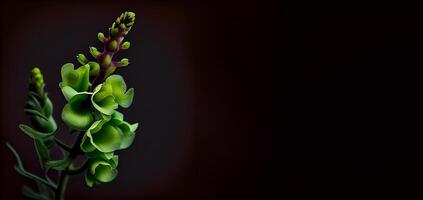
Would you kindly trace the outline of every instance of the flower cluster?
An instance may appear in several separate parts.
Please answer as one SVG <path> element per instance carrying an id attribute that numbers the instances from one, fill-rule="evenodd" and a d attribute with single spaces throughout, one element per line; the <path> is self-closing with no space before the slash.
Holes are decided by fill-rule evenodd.
<path id="1" fill-rule="evenodd" d="M 127 108 L 132 104 L 134 93 L 134 88 L 128 89 L 122 76 L 113 74 L 116 68 L 128 65 L 127 59 L 117 62 L 112 60 L 114 54 L 120 49 L 125 49 L 129 48 L 129 42 L 123 42 L 123 38 L 131 28 L 135 19 L 135 14 L 131 12 L 125 12 L 115 21 L 109 31 L 109 37 L 105 37 L 101 32 L 98 37 L 105 47 L 102 53 L 98 52 L 93 46 L 89 49 L 96 61 L 89 61 L 82 53 L 76 57 L 81 64 L 76 70 L 72 63 L 67 63 L 63 65 L 61 71 L 62 81 L 59 85 L 67 103 L 63 108 L 61 116 L 63 121 L 71 128 L 75 130 L 85 132 L 79 148 L 89 157 L 89 166 L 85 176 L 87 185 L 91 187 L 94 184 L 108 182 L 114 179 L 117 173 L 118 157 L 113 152 L 129 147 L 133 142 L 138 123 L 132 124 L 124 121 L 124 115 L 116 110 L 120 107 Z"/>
<path id="2" fill-rule="evenodd" d="M 102 52 L 98 51 L 95 47 L 90 47 L 89 51 L 94 59 L 88 59 L 84 54 L 78 54 L 77 59 L 80 65 L 76 66 L 71 63 L 64 64 L 61 69 L 61 80 L 59 86 L 66 101 L 61 113 L 61 118 L 72 134 L 77 133 L 77 138 L 72 146 L 62 141 L 57 135 L 59 129 L 53 116 L 53 104 L 46 93 L 44 78 L 39 68 L 33 68 L 29 81 L 29 93 L 24 112 L 29 116 L 31 125 L 20 124 L 19 128 L 27 135 L 33 139 L 35 148 L 43 174 L 42 177 L 26 170 L 18 153 L 9 143 L 5 143 L 17 160 L 15 170 L 21 175 L 36 182 L 38 189 L 34 191 L 31 187 L 23 185 L 22 190 L 23 195 L 32 199 L 64 199 L 67 183 L 70 176 L 85 172 L 85 182 L 89 187 L 114 180 L 117 175 L 118 157 L 115 151 L 127 148 L 133 143 L 138 124 L 125 122 L 124 115 L 117 109 L 130 107 L 134 97 L 134 88 L 128 89 L 122 76 L 115 74 L 116 69 L 127 66 L 130 62 L 126 57 L 117 62 L 113 58 L 118 51 L 128 49 L 131 44 L 123 39 L 131 29 L 135 21 L 135 14 L 131 12 L 123 12 L 115 21 L 109 29 L 108 34 L 98 33 L 98 40 L 102 43 L 104 48 Z M 62 150 L 63 158 L 56 160 L 51 160 L 52 149 L 56 146 Z M 55 170 L 60 173 L 56 183 L 49 176 L 49 170 Z M 81 164 L 76 163 L 78 156 L 82 156 L 87 159 Z"/>

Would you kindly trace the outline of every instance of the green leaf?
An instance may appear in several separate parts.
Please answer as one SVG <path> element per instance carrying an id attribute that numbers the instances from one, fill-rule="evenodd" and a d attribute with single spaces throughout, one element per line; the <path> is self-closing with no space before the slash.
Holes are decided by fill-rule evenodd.
<path id="1" fill-rule="evenodd" d="M 60 160 L 48 161 L 46 165 L 47 165 L 48 168 L 50 168 L 58 170 L 64 170 L 72 161 L 71 159 L 67 158 Z"/>
<path id="2" fill-rule="evenodd" d="M 29 99 L 27 103 L 30 104 L 33 109 L 40 109 L 42 107 L 40 102 L 39 101 L 36 96 L 38 96 L 38 95 L 34 93 L 32 95 L 31 93 L 33 92 L 30 92 L 29 96 L 28 94 Z"/>
<path id="3" fill-rule="evenodd" d="M 26 171 L 24 168 L 21 160 L 18 153 L 16 151 L 9 143 L 6 143 L 6 145 L 13 154 L 15 156 L 17 163 L 18 164 L 14 166 L 15 170 L 21 175 L 25 177 L 33 180 L 46 185 L 47 186 L 52 189 L 54 190 L 58 187 L 55 184 L 40 177 L 31 173 Z"/>
<path id="4" fill-rule="evenodd" d="M 32 199 L 41 200 L 48 200 L 48 198 L 46 196 L 39 194 L 35 192 L 30 188 L 28 186 L 24 185 L 22 188 L 22 194 L 27 197 Z"/>
<path id="5" fill-rule="evenodd" d="M 47 138 L 53 135 L 55 131 L 48 133 L 44 133 L 37 131 L 26 125 L 22 124 L 20 124 L 19 127 L 23 132 L 32 138 L 35 139 Z"/>
<path id="6" fill-rule="evenodd" d="M 45 104 L 43 108 L 44 112 L 46 115 L 47 116 L 51 116 L 53 112 L 53 105 L 51 101 L 47 96 L 47 93 L 45 93 Z"/>
<path id="7" fill-rule="evenodd" d="M 46 145 L 47 149 L 51 149 L 54 145 L 55 144 L 54 139 L 50 138 L 46 138 L 48 139 L 44 139 L 44 142 L 43 140 L 45 147 Z"/>
<path id="8" fill-rule="evenodd" d="M 43 114 L 36 110 L 30 109 L 24 109 L 24 111 L 25 111 L 27 115 L 34 115 L 42 118 L 43 119 L 48 121 L 48 118 Z"/>
<path id="9" fill-rule="evenodd" d="M 44 196 L 48 198 L 47 199 L 51 200 L 54 199 L 54 191 L 49 188 L 45 185 L 38 182 L 36 182 L 37 184 L 38 190 L 40 191 L 39 193 Z"/>
<path id="10" fill-rule="evenodd" d="M 69 152 L 71 151 L 72 147 L 71 147 L 60 140 L 56 138 L 54 138 L 55 143 L 60 147 L 65 150 Z"/>
<path id="11" fill-rule="evenodd" d="M 45 164 L 50 158 L 48 150 L 44 143 L 41 139 L 35 139 L 34 141 L 35 147 L 40 164 L 42 170 L 43 169 Z"/>

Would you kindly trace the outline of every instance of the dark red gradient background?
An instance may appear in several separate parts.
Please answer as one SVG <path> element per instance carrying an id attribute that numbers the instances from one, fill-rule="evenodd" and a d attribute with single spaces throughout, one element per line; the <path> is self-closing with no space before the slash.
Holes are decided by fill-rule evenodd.
<path id="1" fill-rule="evenodd" d="M 54 114 L 59 125 L 63 125 L 60 119 L 61 108 L 65 103 L 58 86 L 60 79 L 60 67 L 67 62 L 77 63 L 75 57 L 80 51 L 88 55 L 88 46 L 100 46 L 96 38 L 98 31 L 105 32 L 117 16 L 124 11 L 129 10 L 137 13 L 137 20 L 128 37 L 132 48 L 119 54 L 118 58 L 127 57 L 132 64 L 116 72 L 124 76 L 128 86 L 135 88 L 135 99 L 130 109 L 122 109 L 129 122 L 141 122 L 138 134 L 131 148 L 120 152 L 119 175 L 113 182 L 90 189 L 85 186 L 82 175 L 71 178 L 66 195 L 68 199 L 262 199 L 270 195 L 269 191 L 272 166 L 272 129 L 271 124 L 272 102 L 272 63 L 277 41 L 275 27 L 278 22 L 279 8 L 276 3 L 256 1 L 248 2 L 195 3 L 188 1 L 89 1 L 10 1 L 1 5 L 0 24 L 1 81 L 0 162 L 1 177 L 0 199 L 21 199 L 20 189 L 23 183 L 32 184 L 18 175 L 13 169 L 15 161 L 3 144 L 8 141 L 21 153 L 25 167 L 39 173 L 31 140 L 19 131 L 18 123 L 29 123 L 23 111 L 26 98 L 28 77 L 31 68 L 37 66 L 44 72 L 48 92 L 55 105 Z M 66 137 L 62 127 L 59 134 L 71 143 L 73 137 Z"/>

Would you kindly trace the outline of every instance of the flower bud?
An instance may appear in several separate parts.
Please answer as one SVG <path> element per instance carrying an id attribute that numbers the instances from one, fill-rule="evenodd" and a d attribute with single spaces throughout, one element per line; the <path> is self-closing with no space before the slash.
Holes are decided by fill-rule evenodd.
<path id="1" fill-rule="evenodd" d="M 112 25 L 112 30 L 115 29 L 123 35 L 126 35 L 131 29 L 134 23 L 135 19 L 135 13 L 131 12 L 124 12 L 118 17 Z M 111 35 L 114 36 L 117 34 L 113 32 L 112 33 Z"/>
<path id="2" fill-rule="evenodd" d="M 92 62 L 88 62 L 89 67 L 90 65 L 90 70 L 89 74 L 92 78 L 92 76 L 96 76 L 99 73 L 100 69 L 100 65 L 96 62 L 90 61 Z"/>
<path id="3" fill-rule="evenodd" d="M 118 32 L 119 32 L 118 28 L 111 28 L 110 31 L 110 35 L 113 36 L 117 36 Z"/>
<path id="4" fill-rule="evenodd" d="M 109 44 L 108 49 L 109 51 L 114 52 L 117 50 L 117 41 L 115 40 L 111 40 Z"/>
<path id="5" fill-rule="evenodd" d="M 127 28 L 126 27 L 125 24 L 121 23 L 119 26 L 119 28 L 123 30 Z"/>
<path id="6" fill-rule="evenodd" d="M 35 67 L 31 72 L 30 85 L 31 83 L 30 89 L 31 87 L 33 91 L 37 93 L 41 96 L 42 96 L 44 83 L 43 76 L 39 68 Z"/>
<path id="7" fill-rule="evenodd" d="M 130 46 L 130 42 L 129 41 L 125 41 L 121 46 L 122 47 L 120 48 L 125 50 L 129 48 Z"/>
<path id="8" fill-rule="evenodd" d="M 104 58 L 102 64 L 103 67 L 109 67 L 109 66 L 111 62 L 111 58 L 109 54 L 107 54 Z"/>
<path id="9" fill-rule="evenodd" d="M 90 47 L 90 52 L 93 57 L 96 58 L 101 54 L 95 47 Z"/>
<path id="10" fill-rule="evenodd" d="M 103 33 L 101 32 L 99 32 L 97 36 L 98 36 L 98 40 L 103 43 L 104 43 L 105 39 L 105 37 Z"/>
<path id="11" fill-rule="evenodd" d="M 86 59 L 85 55 L 81 54 L 78 54 L 77 57 L 78 62 L 83 65 L 87 64 L 89 62 L 87 58 Z"/>
<path id="12" fill-rule="evenodd" d="M 126 58 L 122 59 L 119 63 L 120 68 L 121 67 L 125 67 L 125 66 L 129 65 L 129 60 Z"/>

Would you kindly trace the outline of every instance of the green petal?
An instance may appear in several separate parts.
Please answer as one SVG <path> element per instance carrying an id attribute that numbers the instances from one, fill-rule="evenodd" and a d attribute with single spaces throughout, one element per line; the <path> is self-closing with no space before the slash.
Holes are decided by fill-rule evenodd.
<path id="1" fill-rule="evenodd" d="M 138 127 L 139 124 L 137 123 L 130 125 L 130 128 L 131 132 L 135 132 Z"/>
<path id="2" fill-rule="evenodd" d="M 64 107 L 62 113 L 62 120 L 70 127 L 77 130 L 87 130 L 94 121 L 94 118 L 89 109 L 89 95 L 85 94 L 81 93 L 83 94 L 78 94 L 73 97 L 72 98 Z"/>
<path id="3" fill-rule="evenodd" d="M 61 90 L 66 100 L 68 101 L 74 96 L 79 93 L 71 87 L 69 86 L 65 86 L 61 88 Z"/>
<path id="4" fill-rule="evenodd" d="M 117 175 L 118 171 L 107 163 L 107 165 L 105 164 L 100 164 L 100 165 L 96 167 L 95 171 L 95 175 L 94 175 L 98 181 L 103 182 L 109 182 L 113 180 Z"/>
<path id="5" fill-rule="evenodd" d="M 113 111 L 119 105 L 126 108 L 132 104 L 134 92 L 133 87 L 126 92 L 126 85 L 123 78 L 119 75 L 112 75 L 108 77 L 104 83 L 99 85 L 94 89 L 94 93 L 92 98 L 92 102 L 95 108 L 101 112 L 105 114 L 110 115 Z M 113 95 L 113 99 L 109 97 Z"/>
<path id="6" fill-rule="evenodd" d="M 135 137 L 135 133 L 134 132 L 136 128 L 135 129 L 131 126 L 136 126 L 137 128 L 138 124 L 137 123 L 133 125 L 128 124 L 130 123 L 124 122 L 118 127 L 122 130 L 123 135 L 122 137 L 120 149 L 125 149 L 129 147 L 132 144 Z"/>
<path id="7" fill-rule="evenodd" d="M 117 171 L 116 169 L 118 162 L 118 156 L 113 156 L 113 158 L 106 160 L 99 158 L 94 158 L 89 160 L 89 167 L 87 171 L 87 173 L 93 175 L 95 182 L 109 182 L 113 180 L 117 175 Z"/>
<path id="8" fill-rule="evenodd" d="M 108 96 L 101 101 L 97 103 L 93 104 L 97 110 L 98 110 L 103 113 L 107 115 L 111 115 L 113 113 L 114 109 L 116 109 L 118 108 L 118 104 L 115 101 L 115 99 L 112 95 Z"/>
<path id="9" fill-rule="evenodd" d="M 94 183 L 94 177 L 87 171 L 85 175 L 85 179 L 87 186 L 92 187 L 93 187 Z"/>
<path id="10" fill-rule="evenodd" d="M 133 142 L 135 137 L 135 134 L 134 133 L 130 133 L 122 137 L 120 149 L 125 149 L 129 147 Z"/>
<path id="11" fill-rule="evenodd" d="M 117 167 L 119 160 L 119 159 L 118 155 L 113 156 L 110 160 L 109 160 L 112 167 L 115 168 Z"/>
<path id="12" fill-rule="evenodd" d="M 93 105 L 97 110 L 106 115 L 110 115 L 113 113 L 114 109 L 118 109 L 118 105 L 115 101 L 115 99 L 111 94 L 111 87 L 107 85 L 104 85 L 100 84 L 95 88 L 92 96 L 91 99 Z"/>
<path id="13" fill-rule="evenodd" d="M 122 113 L 118 111 L 116 111 L 112 114 L 112 118 L 115 119 L 120 120 L 118 121 L 123 121 L 124 117 Z"/>
<path id="14" fill-rule="evenodd" d="M 126 83 L 124 81 L 123 77 L 119 75 L 111 75 L 105 80 L 110 84 L 111 84 L 113 91 L 126 91 L 127 87 L 126 88 Z"/>
<path id="15" fill-rule="evenodd" d="M 113 158 L 114 154 L 114 152 L 109 152 L 103 153 L 105 152 L 100 152 L 99 150 L 95 149 L 94 151 L 90 152 L 84 152 L 86 153 L 84 154 L 90 158 L 100 158 L 108 160 L 112 158 Z"/>
<path id="16" fill-rule="evenodd" d="M 113 91 L 113 95 L 116 99 L 116 102 L 121 106 L 125 108 L 128 108 L 132 103 L 134 92 L 133 88 L 129 89 L 125 94 L 125 92 L 127 89 L 126 84 L 124 81 L 123 77 L 119 75 L 112 75 L 106 79 L 106 83 L 111 85 Z"/>
<path id="17" fill-rule="evenodd" d="M 105 124 L 100 131 L 94 134 L 92 134 L 93 138 L 93 142 L 98 148 L 101 152 L 111 152 L 116 150 L 119 149 L 121 140 L 122 139 L 121 134 L 119 129 L 108 124 Z"/>
<path id="18" fill-rule="evenodd" d="M 83 92 L 88 90 L 89 86 L 89 72 L 90 68 L 88 64 L 87 64 L 76 69 L 74 69 L 74 65 L 71 63 L 67 63 L 62 66 L 61 72 L 62 80 L 60 84 L 61 87 L 69 86 L 73 88 L 75 90 L 79 92 Z"/>
<path id="19" fill-rule="evenodd" d="M 88 135 L 84 135 L 82 141 L 80 145 L 81 150 L 84 152 L 91 152 L 95 150 L 96 148 L 91 144 L 90 139 L 86 136 Z"/>
<path id="20" fill-rule="evenodd" d="M 119 105 L 125 108 L 131 107 L 129 106 L 132 104 L 134 93 L 134 89 L 132 88 L 130 88 L 125 94 L 117 97 L 117 101 Z"/>

